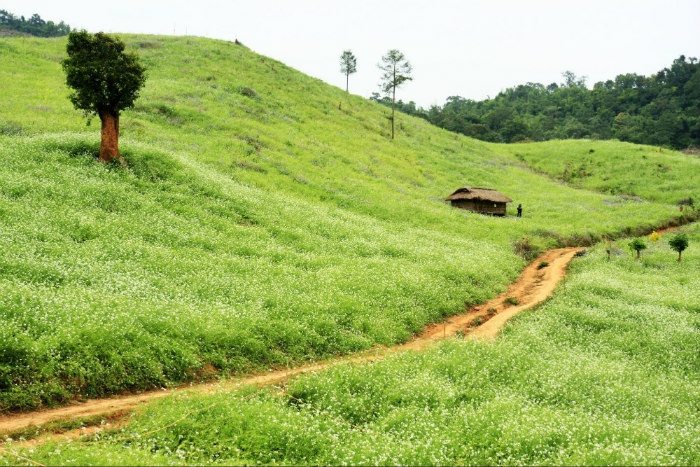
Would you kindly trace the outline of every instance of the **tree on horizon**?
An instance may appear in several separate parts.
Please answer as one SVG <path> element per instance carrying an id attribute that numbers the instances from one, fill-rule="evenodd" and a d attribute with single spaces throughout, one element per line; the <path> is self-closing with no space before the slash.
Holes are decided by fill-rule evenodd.
<path id="1" fill-rule="evenodd" d="M 62 21 L 57 24 L 52 21 L 46 21 L 41 18 L 39 14 L 33 14 L 28 20 L 23 16 L 18 17 L 6 10 L 0 8 L 0 30 L 15 31 L 20 34 L 24 34 L 39 37 L 61 37 L 69 34 L 72 28 Z"/>
<path id="2" fill-rule="evenodd" d="M 349 50 L 345 50 L 342 54 L 340 58 L 341 69 L 341 73 L 345 74 L 346 78 L 346 92 L 349 92 L 349 75 L 357 71 L 357 62 L 356 58 L 353 53 Z"/>
<path id="3" fill-rule="evenodd" d="M 412 80 L 411 74 L 412 67 L 402 52 L 396 49 L 391 49 L 382 57 L 382 61 L 378 66 L 383 72 L 380 85 L 386 95 L 391 95 L 392 108 L 391 121 L 391 139 L 395 139 L 395 120 L 396 98 L 396 89 L 406 81 Z"/>

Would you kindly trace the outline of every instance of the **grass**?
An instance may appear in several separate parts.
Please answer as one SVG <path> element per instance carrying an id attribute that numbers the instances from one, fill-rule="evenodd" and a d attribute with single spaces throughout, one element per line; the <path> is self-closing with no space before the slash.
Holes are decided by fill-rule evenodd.
<path id="1" fill-rule="evenodd" d="M 567 187 L 531 172 L 497 146 L 491 146 L 436 129 L 417 119 L 402 118 L 398 140 L 389 141 L 384 108 L 308 78 L 282 64 L 230 43 L 203 39 L 126 36 L 127 43 L 138 50 L 148 67 L 149 81 L 135 109 L 122 116 L 122 152 L 131 165 L 128 171 L 95 163 L 97 129 L 85 127 L 67 101 L 60 64 L 64 40 L 2 39 L 3 58 L 13 65 L 5 69 L 11 98 L 0 103 L 14 130 L 1 137 L 3 248 L 11 253 L 2 259 L 2 302 L 7 337 L 1 383 L 0 411 L 65 403 L 73 397 L 94 397 L 188 381 L 213 365 L 220 373 L 233 373 L 404 341 L 423 326 L 501 292 L 523 266 L 523 261 L 546 246 L 583 243 L 677 221 L 674 209 L 659 203 L 631 201 Z M 524 200 L 528 210 L 523 220 L 487 218 L 449 208 L 441 197 L 465 183 L 497 187 Z"/>
<path id="2" fill-rule="evenodd" d="M 173 159 L 156 182 L 134 153 L 131 171 L 99 167 L 79 140 L 49 138 L 8 142 L 0 151 L 5 164 L 4 247 L 9 253 L 2 259 L 1 301 L 5 323 L 2 348 L 6 361 L 3 399 L 6 408 L 59 403 L 77 395 L 95 397 L 127 389 L 136 390 L 187 380 L 211 363 L 222 372 L 248 371 L 254 368 L 363 349 L 376 343 L 387 344 L 405 340 L 424 325 L 463 307 L 464 301 L 480 302 L 516 273 L 519 264 L 508 247 L 500 249 L 468 239 L 449 238 L 443 233 L 410 226 L 395 230 L 390 224 L 330 207 L 282 197 L 219 179 L 215 173 L 201 180 Z M 464 262 L 483 263 L 481 277 L 457 274 Z M 165 157 L 144 152 L 146 158 Z"/>
<path id="3" fill-rule="evenodd" d="M 519 301 L 517 297 L 506 297 L 506 300 L 505 298 L 504 303 L 511 305 L 516 306 L 519 304 Z"/>
<path id="4" fill-rule="evenodd" d="M 95 159 L 99 137 L 97 125 L 88 126 L 69 103 L 60 64 L 66 39 L 0 38 L 1 77 L 7 98 L 0 101 L 0 248 L 0 413 L 65 404 L 72 400 L 140 390 L 321 358 L 404 341 L 423 327 L 501 293 L 536 252 L 551 246 L 590 245 L 601 239 L 644 235 L 659 227 L 683 223 L 698 214 L 690 208 L 680 214 L 675 202 L 696 195 L 697 158 L 672 152 L 672 169 L 652 177 L 638 177 L 657 167 L 656 148 L 605 142 L 562 142 L 509 146 L 483 143 L 433 128 L 422 120 L 399 116 L 397 140 L 390 141 L 387 109 L 301 74 L 281 63 L 231 43 L 206 39 L 127 35 L 123 38 L 147 63 L 149 80 L 135 108 L 122 115 L 121 149 L 130 168 L 98 164 Z M 588 154 L 620 154 L 628 157 L 604 157 L 613 178 L 634 178 L 635 192 L 563 183 L 541 169 L 533 171 L 527 158 L 556 153 L 563 164 L 580 161 L 583 144 Z M 302 436 L 348 458 L 347 463 L 371 463 L 332 442 L 336 434 L 376 447 L 393 438 L 398 444 L 380 463 L 402 458 L 428 462 L 400 431 L 371 443 L 335 414 L 329 419 L 301 411 L 324 426 Z M 442 199 L 460 185 L 493 186 L 525 206 L 523 217 L 490 218 L 450 208 Z M 252 432 L 238 453 L 212 451 L 210 461 L 273 463 L 291 432 L 267 426 L 270 432 Z M 292 402 L 253 392 L 231 404 L 253 404 L 241 413 L 275 417 Z M 107 463 L 124 453 L 123 464 L 147 457 L 136 442 L 133 460 L 120 445 L 93 463 Z M 174 462 L 178 447 L 159 441 L 150 463 Z M 333 463 L 331 457 L 301 452 L 283 458 L 290 463 Z M 633 267 L 653 269 L 657 243 Z M 520 401 L 507 395 L 493 403 L 493 414 Z M 397 416 L 396 426 L 420 413 L 415 407 Z M 694 236 L 681 264 L 692 269 Z M 457 358 L 485 359 L 489 351 L 467 356 L 446 346 Z M 231 406 L 223 404 L 220 417 L 231 417 Z M 294 412 L 282 412 L 290 424 L 299 416 Z M 201 424 L 216 426 L 205 410 Z M 637 173 L 625 165 L 633 157 Z M 494 360 L 493 374 L 504 371 Z"/>
<path id="5" fill-rule="evenodd" d="M 574 186 L 633 199 L 642 199 L 677 205 L 686 200 L 700 201 L 700 189 L 695 179 L 700 170 L 700 160 L 696 157 L 690 159 L 677 152 L 656 147 L 634 145 L 615 141 L 566 140 L 550 142 L 546 144 L 538 143 L 503 146 L 503 150 L 514 155 L 528 166 L 535 170 Z"/>
<path id="6" fill-rule="evenodd" d="M 494 344 L 455 338 L 424 352 L 408 352 L 366 365 L 345 365 L 292 381 L 283 393 L 252 388 L 211 396 L 178 395 L 149 406 L 126 427 L 80 442 L 51 444 L 12 452 L 44 464 L 166 465 L 170 464 L 363 465 L 695 465 L 699 462 L 697 402 L 700 397 L 700 316 L 694 284 L 700 279 L 700 256 L 696 247 L 681 266 L 665 243 L 667 233 L 639 263 L 627 256 L 608 261 L 602 247 L 596 247 L 573 263 L 565 288 L 536 311 L 522 314 L 508 324 L 504 334 Z M 700 244 L 700 227 L 687 228 L 692 244 Z"/>

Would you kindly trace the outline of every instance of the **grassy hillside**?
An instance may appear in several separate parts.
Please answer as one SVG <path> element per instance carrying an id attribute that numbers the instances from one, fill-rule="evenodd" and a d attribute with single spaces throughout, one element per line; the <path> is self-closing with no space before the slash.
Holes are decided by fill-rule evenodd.
<path id="1" fill-rule="evenodd" d="M 697 178 L 700 173 L 700 158 L 692 157 L 667 149 L 609 141 L 593 143 L 587 140 L 552 141 L 546 144 L 536 143 L 524 145 L 502 146 L 503 150 L 512 154 L 532 168 L 574 186 L 605 193 L 626 195 L 659 202 L 676 204 L 697 203 L 700 199 L 700 185 Z"/>
<path id="2" fill-rule="evenodd" d="M 533 253 L 546 246 L 590 241 L 683 221 L 673 203 L 688 191 L 668 185 L 675 194 L 646 200 L 566 185 L 528 169 L 509 147 L 481 143 L 430 127 L 425 121 L 399 116 L 397 140 L 390 141 L 386 108 L 324 84 L 237 44 L 205 39 L 125 35 L 128 46 L 137 50 L 147 65 L 149 79 L 136 108 L 122 115 L 121 148 L 130 169 L 97 164 L 98 124 L 88 127 L 69 103 L 60 64 L 66 39 L 0 38 L 4 98 L 0 100 L 0 241 L 3 253 L 0 259 L 0 411 L 42 407 L 80 398 L 162 386 L 201 377 L 257 369 L 404 341 L 424 326 L 502 291 Z M 491 218 L 452 209 L 442 199 L 461 185 L 495 187 L 526 207 L 524 218 Z M 697 174 L 696 160 L 676 153 L 674 165 Z M 580 155 L 573 150 L 560 156 L 575 161 Z M 671 181 L 675 173 L 663 172 L 660 179 Z M 594 150 L 610 143 L 589 142 Z"/>
<path id="3" fill-rule="evenodd" d="M 538 310 L 518 316 L 494 344 L 456 338 L 427 351 L 401 354 L 373 364 L 339 366 L 318 374 L 302 376 L 282 391 L 248 389 L 210 396 L 182 394 L 160 401 L 136 415 L 126 428 L 117 428 L 85 442 L 62 442 L 21 449 L 7 442 L 4 459 L 7 464 L 26 464 L 28 460 L 47 465 L 403 465 L 697 465 L 700 461 L 697 439 L 700 428 L 697 403 L 700 398 L 700 306 L 695 285 L 700 279 L 700 226 L 685 229 L 691 244 L 681 265 L 667 246 L 671 232 L 652 244 L 638 263 L 629 252 L 607 259 L 604 246 L 594 248 L 573 263 L 565 288 Z M 612 244 L 615 253 L 627 250 L 626 240 Z"/>

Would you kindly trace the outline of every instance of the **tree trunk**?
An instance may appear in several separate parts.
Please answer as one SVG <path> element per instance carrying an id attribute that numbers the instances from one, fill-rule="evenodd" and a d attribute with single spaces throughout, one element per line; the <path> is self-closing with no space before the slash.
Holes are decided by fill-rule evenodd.
<path id="1" fill-rule="evenodd" d="M 118 147 L 119 129 L 119 116 L 107 110 L 99 110 L 99 116 L 101 120 L 101 142 L 99 160 L 102 162 L 110 162 L 115 159 L 123 161 L 119 153 Z"/>
<path id="2" fill-rule="evenodd" d="M 391 139 L 393 140 L 395 137 L 395 103 L 396 85 L 394 84 L 392 90 L 392 107 L 391 128 Z M 395 71 L 394 73 L 394 81 L 395 83 Z"/>

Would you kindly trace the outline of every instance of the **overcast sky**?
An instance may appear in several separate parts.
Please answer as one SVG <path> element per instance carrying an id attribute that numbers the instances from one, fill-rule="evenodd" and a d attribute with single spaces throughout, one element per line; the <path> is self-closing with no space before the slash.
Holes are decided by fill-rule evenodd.
<path id="1" fill-rule="evenodd" d="M 589 86 L 625 73 L 651 75 L 668 66 L 681 55 L 700 58 L 700 0 L 312 0 L 127 0 L 107 1 L 85 0 L 0 0 L 0 8 L 27 18 L 37 12 L 44 20 L 63 21 L 73 28 L 95 32 L 191 35 L 230 40 L 238 39 L 253 50 L 341 88 L 345 87 L 345 77 L 340 72 L 339 58 L 343 50 L 350 49 L 357 58 L 357 73 L 350 76 L 350 92 L 366 97 L 379 90 L 379 61 L 390 48 L 402 51 L 413 66 L 413 81 L 405 83 L 398 91 L 397 98 L 427 108 L 434 104 L 443 105 L 447 97 L 456 95 L 479 101 L 494 96 L 504 89 L 529 82 L 546 84 L 563 82 L 562 73 L 567 70 L 586 77 Z"/>

